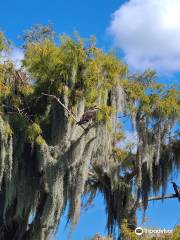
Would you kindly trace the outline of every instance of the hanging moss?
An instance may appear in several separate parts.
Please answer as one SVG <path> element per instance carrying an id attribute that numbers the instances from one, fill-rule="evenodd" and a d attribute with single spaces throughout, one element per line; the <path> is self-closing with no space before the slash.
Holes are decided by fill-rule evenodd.
<path id="1" fill-rule="evenodd" d="M 137 182 L 138 188 L 144 204 L 144 210 L 147 207 L 149 194 L 153 191 L 156 193 L 162 186 L 163 194 L 165 193 L 166 189 L 167 180 L 173 168 L 175 161 L 177 161 L 177 157 L 175 157 L 173 149 L 169 146 L 174 143 L 174 139 L 170 137 L 172 131 L 175 123 L 179 118 L 179 112 L 180 110 L 178 89 L 164 89 L 164 87 L 158 85 L 154 82 L 149 80 L 146 75 L 147 71 L 142 78 L 137 79 L 136 77 L 131 81 L 124 81 L 123 85 L 127 96 L 127 113 L 130 114 L 138 137 L 137 165 L 138 171 Z M 173 107 L 170 107 L 171 103 Z"/>
<path id="2" fill-rule="evenodd" d="M 6 122 L 0 117 L 0 157 L 1 161 L 0 162 L 0 186 L 4 177 L 6 179 L 6 181 L 10 181 L 12 172 L 13 157 L 12 156 L 13 152 L 12 148 L 12 132 L 10 127 L 8 123 Z"/>
<path id="3" fill-rule="evenodd" d="M 124 80 L 127 76 L 127 67 L 114 55 L 105 53 L 96 47 L 93 41 L 86 42 L 78 37 L 72 38 L 63 35 L 59 45 L 51 37 L 51 29 L 38 26 L 27 33 L 27 39 L 25 43 L 25 52 L 24 67 L 28 73 L 28 79 L 22 83 L 22 79 L 17 77 L 17 73 L 11 64 L 10 71 L 3 72 L 6 66 L 0 64 L 0 88 L 5 87 L 10 90 L 5 95 L 1 93 L 0 106 L 0 177 L 2 200 L 0 208 L 0 239 L 49 240 L 52 234 L 56 233 L 57 228 L 65 209 L 68 208 L 67 220 L 73 228 L 77 223 L 81 212 L 81 200 L 85 193 L 89 193 L 92 200 L 98 190 L 103 194 L 107 213 L 107 225 L 109 232 L 114 232 L 117 225 L 120 229 L 124 218 L 128 219 L 128 223 L 132 226 L 136 225 L 135 213 L 137 206 L 137 201 L 141 196 L 145 207 L 151 190 L 158 191 L 161 186 L 165 190 L 168 177 L 174 167 L 179 168 L 179 144 L 177 137 L 173 139 L 168 137 L 173 129 L 174 123 L 179 120 L 179 102 L 178 93 L 175 89 L 167 90 L 153 82 L 154 74 L 148 71 L 140 77 Z M 134 122 L 138 137 L 138 144 L 137 155 L 126 149 L 119 149 L 117 144 L 119 140 L 123 141 L 122 131 L 117 130 L 117 113 L 123 113 Z M 97 114 L 95 121 L 81 126 L 72 121 L 72 116 L 79 120 L 87 109 L 97 104 L 101 109 Z M 134 189 L 133 182 L 137 186 L 138 192 L 137 196 L 132 195 Z M 49 97 L 43 93 L 55 95 L 55 99 Z"/>

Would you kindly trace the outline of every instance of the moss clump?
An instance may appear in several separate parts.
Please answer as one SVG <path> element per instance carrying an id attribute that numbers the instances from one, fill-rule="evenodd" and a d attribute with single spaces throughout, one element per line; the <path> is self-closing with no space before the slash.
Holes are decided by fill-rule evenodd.
<path id="1" fill-rule="evenodd" d="M 27 129 L 26 136 L 27 136 L 27 140 L 31 143 L 35 142 L 39 145 L 43 144 L 44 142 L 44 140 L 42 136 L 41 137 L 42 131 L 42 130 L 38 124 L 36 123 L 32 123 L 34 124 L 29 125 Z"/>
<path id="2" fill-rule="evenodd" d="M 39 145 L 43 145 L 45 142 L 44 138 L 40 135 L 35 139 L 36 144 Z"/>

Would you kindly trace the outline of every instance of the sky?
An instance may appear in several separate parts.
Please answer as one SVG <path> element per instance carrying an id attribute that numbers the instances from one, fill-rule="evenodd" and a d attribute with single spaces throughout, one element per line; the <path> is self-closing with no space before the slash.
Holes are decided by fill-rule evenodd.
<path id="1" fill-rule="evenodd" d="M 0 29 L 4 31 L 6 36 L 14 42 L 14 47 L 10 57 L 18 62 L 24 56 L 21 47 L 21 40 L 17 37 L 23 34 L 23 31 L 38 23 L 45 24 L 52 23 L 56 32 L 63 33 L 72 34 L 75 30 L 79 31 L 80 35 L 85 38 L 92 35 L 97 36 L 97 45 L 105 50 L 115 48 L 120 53 L 120 57 L 128 64 L 131 71 L 142 71 L 147 68 L 155 68 L 159 75 L 159 81 L 169 83 L 179 83 L 180 71 L 180 0 L 131 0 L 127 1 L 123 0 L 51 0 L 28 0 L 24 1 L 20 0 L 1 0 Z M 100 195 L 98 195 L 93 207 L 87 211 L 83 211 L 79 223 L 72 236 L 72 240 L 83 240 L 88 239 L 98 232 L 105 234 L 105 223 L 106 221 L 103 200 Z M 146 225 L 164 228 L 172 228 L 180 219 L 179 213 L 180 205 L 176 199 L 163 201 L 164 203 L 159 202 L 151 203 L 147 212 L 147 218 Z M 57 234 L 57 239 L 66 240 L 68 231 L 64 229 L 65 218 L 63 218 L 62 223 Z M 138 212 L 139 225 L 142 226 L 141 221 L 141 213 Z M 169 184 L 167 192 L 172 194 L 172 188 Z M 180 183 L 180 177 L 176 181 Z"/>

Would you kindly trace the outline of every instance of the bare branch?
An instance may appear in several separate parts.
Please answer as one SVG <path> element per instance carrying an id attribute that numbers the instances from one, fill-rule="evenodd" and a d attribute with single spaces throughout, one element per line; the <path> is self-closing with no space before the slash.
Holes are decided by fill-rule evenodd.
<path id="1" fill-rule="evenodd" d="M 22 84 L 24 81 L 24 79 L 22 77 L 20 72 L 18 71 L 16 71 L 16 72 L 18 76 L 21 80 Z"/>
<path id="2" fill-rule="evenodd" d="M 24 108 L 20 109 L 19 107 L 15 106 L 11 106 L 4 104 L 2 104 L 3 107 L 8 108 L 12 110 L 12 112 L 7 112 L 10 114 L 17 114 L 24 118 L 30 122 L 34 122 L 30 119 L 31 118 L 29 117 L 33 115 L 28 115 L 26 112 L 23 112 L 28 108 Z"/>
<path id="3" fill-rule="evenodd" d="M 179 197 L 175 194 L 170 194 L 166 195 L 154 196 L 148 198 L 148 201 L 153 201 L 159 200 L 170 199 Z M 140 208 L 143 204 L 143 202 L 141 199 L 139 202 L 139 206 Z"/>
<path id="4" fill-rule="evenodd" d="M 154 196 L 148 198 L 148 201 L 159 200 L 168 199 L 173 198 L 177 198 L 177 195 L 175 194 L 168 194 L 168 195 Z"/>
<path id="5" fill-rule="evenodd" d="M 60 100 L 59 98 L 58 98 L 54 95 L 43 93 L 42 94 L 42 95 L 50 97 L 55 99 L 68 113 L 75 121 L 77 124 L 78 122 L 78 121 L 75 116 L 75 114 L 70 111 Z M 84 129 L 82 130 L 87 130 L 82 126 L 79 126 Z"/>

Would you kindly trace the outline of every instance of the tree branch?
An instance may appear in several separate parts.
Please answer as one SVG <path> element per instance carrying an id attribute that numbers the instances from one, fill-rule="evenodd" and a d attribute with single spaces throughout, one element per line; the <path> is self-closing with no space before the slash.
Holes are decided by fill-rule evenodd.
<path id="1" fill-rule="evenodd" d="M 148 201 L 158 200 L 167 199 L 173 198 L 177 198 L 177 195 L 175 194 L 168 194 L 168 195 L 154 196 L 148 198 Z"/>
<path id="2" fill-rule="evenodd" d="M 43 93 L 41 93 L 42 95 L 50 97 L 55 99 L 68 113 L 75 121 L 77 124 L 78 122 L 78 121 L 75 116 L 75 114 L 70 111 L 60 100 L 59 98 L 58 98 L 54 95 Z M 80 124 L 80 126 L 83 130 L 87 130 L 82 126 Z"/>
<path id="3" fill-rule="evenodd" d="M 169 194 L 167 195 L 153 196 L 148 198 L 148 203 L 149 201 L 160 200 L 169 199 L 173 198 L 177 198 L 178 196 L 175 194 Z M 141 199 L 139 202 L 139 206 L 141 207 L 143 202 L 142 201 Z"/>
<path id="4" fill-rule="evenodd" d="M 30 119 L 31 118 L 29 117 L 33 115 L 28 115 L 26 112 L 24 112 L 27 108 L 20 109 L 19 107 L 15 106 L 11 106 L 4 104 L 2 104 L 3 107 L 11 109 L 13 112 L 7 112 L 10 114 L 17 114 L 24 118 L 30 122 L 34 122 Z"/>
<path id="5" fill-rule="evenodd" d="M 21 80 L 22 84 L 24 81 L 24 79 L 22 77 L 20 72 L 18 71 L 16 71 L 16 72 L 18 76 Z"/>

